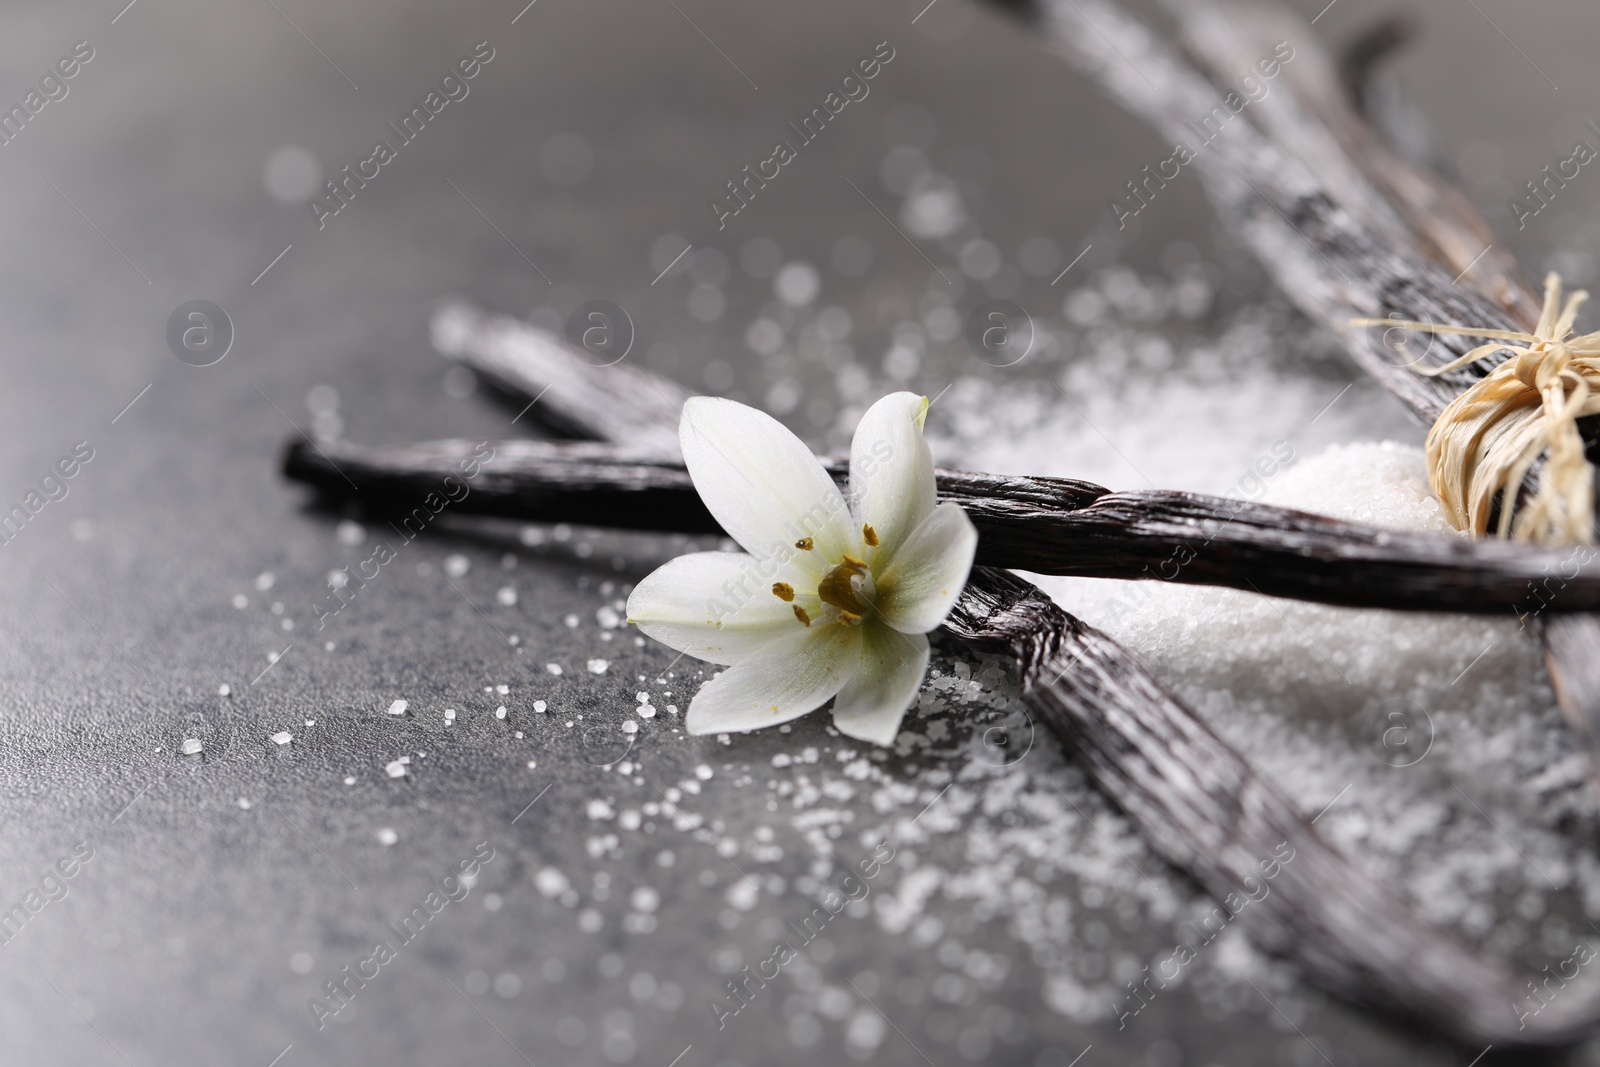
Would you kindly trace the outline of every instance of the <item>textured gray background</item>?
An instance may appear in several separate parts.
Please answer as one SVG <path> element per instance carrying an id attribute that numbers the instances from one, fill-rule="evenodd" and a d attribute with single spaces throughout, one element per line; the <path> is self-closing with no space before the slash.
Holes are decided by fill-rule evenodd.
<path id="1" fill-rule="evenodd" d="M 733 273 L 721 322 L 695 322 L 682 269 L 654 284 L 653 244 L 719 246 L 731 259 L 755 235 L 822 266 L 839 236 L 865 237 L 877 256 L 862 282 L 823 273 L 824 299 L 855 311 L 862 352 L 883 350 L 875 300 L 919 289 L 929 269 L 845 181 L 891 205 L 877 177 L 889 107 L 914 102 L 937 118 L 937 154 L 1008 259 L 1027 237 L 1048 236 L 1070 255 L 1105 221 L 1107 198 L 1161 146 L 1002 19 L 944 0 L 912 27 L 922 3 L 549 0 L 465 3 L 137 0 L 10 5 L 0 18 L 0 100 L 17 99 L 74 41 L 89 39 L 97 57 L 0 157 L 1 499 L 7 507 L 79 439 L 92 442 L 96 458 L 13 542 L 0 548 L 0 820 L 0 901 L 16 902 L 81 840 L 96 856 L 0 953 L 0 1061 L 31 1064 L 346 1063 L 673 1063 L 807 1063 L 840 1059 L 838 1026 L 806 1051 L 790 1045 L 777 999 L 719 1036 L 704 1005 L 721 983 L 707 963 L 729 870 L 692 834 L 673 834 L 674 868 L 654 865 L 656 850 L 626 849 L 604 861 L 615 885 L 603 932 L 588 935 L 531 880 L 548 861 L 575 875 L 585 867 L 586 803 L 618 791 L 590 736 L 530 711 L 535 697 L 611 727 L 629 715 L 638 673 L 663 669 L 670 655 L 617 634 L 605 676 L 581 668 L 604 650 L 593 622 L 601 581 L 637 579 L 665 549 L 641 540 L 602 542 L 593 555 L 527 550 L 501 530 L 430 534 L 321 633 L 311 610 L 329 570 L 363 558 L 274 466 L 314 384 L 337 387 L 346 436 L 363 443 L 504 432 L 510 413 L 483 393 L 452 397 L 426 334 L 430 307 L 447 293 L 520 315 L 605 295 L 632 312 L 643 362 L 698 386 L 712 360 L 732 366 L 731 394 L 760 400 L 770 376 L 741 338 L 770 289 Z M 1504 208 L 1509 186 L 1561 157 L 1600 96 L 1591 50 L 1600 15 L 1582 4 L 1428 3 L 1406 84 L 1491 220 L 1535 266 L 1559 248 L 1580 281 L 1600 182 L 1589 175 L 1519 235 Z M 1021 969 L 971 1006 L 1014 1034 L 982 1059 L 1061 1066 L 1093 1042 L 1087 1063 L 1321 1063 L 1299 1039 L 1265 1016 L 1205 1021 L 1177 990 L 1133 1038 L 1052 1016 Z M 327 228 L 266 194 L 261 171 L 270 152 L 295 143 L 333 169 L 364 156 L 383 127 L 481 39 L 498 53 L 479 78 Z M 872 91 L 719 236 L 704 202 L 878 40 L 898 50 Z M 313 1031 L 305 1000 L 483 840 L 497 851 L 469 898 L 452 906 L 325 1032 Z M 1214 259 L 1204 198 L 1191 178 L 1177 184 L 1120 252 L 1104 242 L 1094 258 L 1153 270 L 1177 237 Z M 650 781 L 666 787 L 702 763 L 763 765 L 795 742 L 775 734 L 737 741 L 645 739 Z M 222 304 L 238 330 L 230 356 L 206 370 L 179 364 L 163 340 L 169 311 L 200 296 Z M 876 1063 L 966 1062 L 929 1007 L 886 993 L 876 1001 L 903 1030 L 877 1045 Z M 1312 1019 L 1336 1062 L 1415 1062 L 1418 1042 L 1326 1005 Z M 927 954 L 858 922 L 823 969 L 913 976 Z M 557 186 L 540 169 L 541 146 L 561 131 L 588 139 L 597 161 L 582 185 Z M 768 819 L 751 793 L 709 787 L 696 803 L 744 833 Z M 648 937 L 618 933 L 620 902 L 638 884 L 660 892 L 659 925 Z M 809 399 L 792 421 L 819 439 L 832 429 L 826 373 L 799 367 Z M 1342 0 L 1315 27 L 1336 44 L 1385 5 Z M 683 989 L 682 1005 L 631 997 L 626 976 L 642 970 Z M 931 393 L 971 362 L 951 346 L 910 383 Z M 474 973 L 518 976 L 516 996 L 465 992 Z M 420 749 L 409 778 L 391 782 L 382 765 Z M 440 569 L 458 551 L 472 563 L 451 589 Z M 382 710 L 403 695 L 417 714 L 397 721 Z M 206 738 L 203 757 L 177 755 L 185 736 Z M 1034 280 L 1017 299 L 1060 300 Z M 799 902 L 781 897 L 760 907 L 784 918 Z M 297 733 L 287 749 L 265 740 L 279 728 Z M 795 734 L 823 743 L 819 722 Z M 716 870 L 717 897 L 697 878 Z"/>

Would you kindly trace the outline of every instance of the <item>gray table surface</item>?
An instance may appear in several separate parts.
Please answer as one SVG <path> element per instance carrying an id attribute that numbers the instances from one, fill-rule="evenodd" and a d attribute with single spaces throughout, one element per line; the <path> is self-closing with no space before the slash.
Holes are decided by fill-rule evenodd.
<path id="1" fill-rule="evenodd" d="M 641 724 L 632 776 L 611 767 L 643 678 L 668 668 L 672 654 L 596 623 L 597 614 L 675 545 L 656 539 L 577 536 L 531 548 L 510 528 L 459 528 L 430 532 L 320 630 L 315 610 L 330 571 L 364 558 L 382 531 L 342 527 L 275 470 L 290 424 L 310 429 L 312 387 L 333 386 L 344 435 L 366 443 L 507 433 L 512 409 L 447 375 L 427 336 L 430 309 L 449 293 L 513 314 L 565 314 L 587 297 L 616 299 L 633 316 L 643 365 L 759 402 L 774 374 L 742 341 L 771 287 L 732 268 L 719 321 L 690 317 L 686 268 L 657 272 L 684 243 L 737 255 L 757 235 L 822 266 L 841 236 L 865 238 L 876 259 L 860 282 L 823 270 L 824 300 L 854 312 L 862 352 L 887 343 L 876 303 L 919 291 L 930 266 L 876 211 L 893 203 L 877 176 L 891 108 L 914 103 L 937 120 L 936 155 L 1003 249 L 1045 235 L 1071 253 L 1106 222 L 1106 200 L 1157 149 L 1153 137 L 1000 19 L 953 1 L 902 3 L 597 2 L 492 0 L 307 3 L 302 0 L 11 3 L 0 17 L 0 101 L 21 96 L 80 39 L 95 56 L 0 154 L 1 507 L 17 502 L 80 440 L 94 457 L 1 551 L 0 903 L 60 891 L 0 947 L 0 1062 L 26 1064 L 641 1063 L 652 1067 L 837 1062 L 852 1048 L 881 1063 L 1071 1063 L 1191 1063 L 1416 1063 L 1426 1043 L 1314 997 L 1300 1037 L 1263 1011 L 1212 1018 L 1180 987 L 1130 1029 L 1072 1023 L 1046 1008 L 1027 955 L 953 900 L 930 900 L 929 913 L 1010 961 L 1004 976 L 942 1002 L 926 992 L 937 949 L 851 915 L 810 954 L 807 973 L 719 1030 L 710 1011 L 731 963 L 760 960 L 776 928 L 812 907 L 795 888 L 817 856 L 815 833 L 765 804 L 774 755 L 839 746 L 819 717 L 727 746 L 674 733 L 666 712 Z M 1436 0 L 1414 4 L 1428 29 L 1407 81 L 1443 144 L 1487 144 L 1509 159 L 1557 159 L 1551 132 L 1600 98 L 1588 44 L 1600 26 L 1594 9 L 1482 1 L 1482 13 Z M 494 60 L 322 230 L 306 207 L 269 196 L 262 168 L 278 148 L 303 145 L 330 171 L 365 157 L 376 137 L 481 40 Z M 882 40 L 897 50 L 871 91 L 720 234 L 705 202 Z M 463 900 L 448 904 L 321 1030 L 308 1003 L 372 945 L 483 843 L 494 852 Z M 654 837 L 617 831 L 591 807 L 636 808 L 683 781 L 702 792 L 674 794 L 721 839 L 776 848 L 753 908 L 730 909 L 741 865 L 663 811 Z M 1213 248 L 1205 201 L 1191 178 L 1133 238 L 1092 258 L 1153 269 L 1173 239 Z M 225 360 L 204 369 L 174 359 L 164 333 L 172 309 L 195 298 L 222 305 L 237 335 Z M 1479 199 L 1522 254 L 1537 262 L 1597 194 L 1577 186 L 1565 211 L 1517 233 L 1492 190 Z M 829 369 L 787 368 L 807 389 L 792 424 L 835 448 Z M 551 137 L 566 132 L 593 146 L 593 170 L 576 186 L 550 178 Z M 943 756 L 875 764 L 922 803 L 937 798 Z M 957 344 L 928 357 L 913 385 L 931 392 L 973 365 Z M 1382 5 L 1344 0 L 1315 29 L 1341 42 Z M 812 996 L 819 982 L 853 995 L 833 1016 Z M 76 848 L 93 857 L 60 883 L 45 877 Z M 1032 280 L 1018 299 L 1060 300 L 1044 281 Z M 867 790 L 841 806 L 875 823 Z M 1017 771 L 1067 775 L 1059 755 Z M 937 267 L 955 271 L 950 252 L 924 244 Z M 403 779 L 383 769 L 403 754 L 413 759 Z M 851 1025 L 879 1036 L 851 1046 Z"/>

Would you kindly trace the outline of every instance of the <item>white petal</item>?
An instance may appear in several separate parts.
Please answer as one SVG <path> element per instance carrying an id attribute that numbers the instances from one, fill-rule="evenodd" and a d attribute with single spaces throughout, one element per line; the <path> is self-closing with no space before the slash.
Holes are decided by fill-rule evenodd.
<path id="1" fill-rule="evenodd" d="M 872 526 L 880 542 L 875 558 L 887 558 L 934 509 L 937 498 L 931 454 L 921 432 L 929 401 L 924 397 L 903 391 L 880 398 L 862 417 L 853 437 L 850 461 L 850 483 L 852 510 L 857 521 Z"/>
<path id="2" fill-rule="evenodd" d="M 680 426 L 680 441 L 686 464 L 702 501 L 727 534 L 758 559 L 799 557 L 838 560 L 844 551 L 859 552 L 859 535 L 850 538 L 851 518 L 840 491 L 818 460 L 796 436 L 766 413 L 723 398 L 695 397 L 686 402 Z M 793 545 L 804 536 L 814 539 L 814 552 L 800 552 Z"/>
<path id="3" fill-rule="evenodd" d="M 767 644 L 704 685 L 692 701 L 685 720 L 689 732 L 696 735 L 746 731 L 778 725 L 798 717 L 826 703 L 851 678 L 859 662 L 862 627 L 820 623 L 807 628 L 796 625 L 796 631 Z"/>
<path id="4" fill-rule="evenodd" d="M 976 529 L 959 505 L 947 503 L 938 506 L 913 532 L 891 558 L 877 582 L 877 607 L 884 621 L 903 633 L 926 633 L 940 624 L 961 594 L 972 565 L 978 538 Z"/>
<path id="5" fill-rule="evenodd" d="M 884 625 L 870 623 L 860 628 L 864 631 L 860 664 L 855 675 L 836 697 L 833 712 L 834 727 L 847 736 L 885 746 L 891 745 L 897 736 L 903 715 L 915 699 L 926 671 L 930 656 L 929 640 L 921 634 L 903 634 Z"/>
<path id="6" fill-rule="evenodd" d="M 802 627 L 790 605 L 771 593 L 772 580 L 754 557 L 743 553 L 706 552 L 675 557 L 645 577 L 632 592 L 627 603 L 627 619 L 647 635 L 675 649 L 702 660 L 722 664 L 735 664 L 763 645 Z"/>

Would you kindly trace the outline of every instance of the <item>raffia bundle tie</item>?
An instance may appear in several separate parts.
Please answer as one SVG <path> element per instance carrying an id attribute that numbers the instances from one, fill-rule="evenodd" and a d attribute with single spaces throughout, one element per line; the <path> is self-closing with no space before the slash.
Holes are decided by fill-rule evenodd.
<path id="1" fill-rule="evenodd" d="M 1586 456 L 1576 419 L 1600 412 L 1600 332 L 1571 337 L 1574 319 L 1589 293 L 1575 290 L 1562 307 L 1560 276 L 1553 272 L 1546 276 L 1543 308 L 1534 333 L 1383 319 L 1352 319 L 1352 325 L 1380 326 L 1493 339 L 1444 366 L 1418 370 L 1430 378 L 1462 367 L 1505 349 L 1515 354 L 1453 400 L 1438 417 L 1425 440 L 1431 486 L 1457 528 L 1484 536 L 1498 494 L 1502 500 L 1496 531 L 1499 536 L 1548 543 L 1590 543 L 1593 539 L 1594 471 Z M 1513 519 L 1515 493 L 1540 455 L 1548 456 L 1534 496 Z"/>

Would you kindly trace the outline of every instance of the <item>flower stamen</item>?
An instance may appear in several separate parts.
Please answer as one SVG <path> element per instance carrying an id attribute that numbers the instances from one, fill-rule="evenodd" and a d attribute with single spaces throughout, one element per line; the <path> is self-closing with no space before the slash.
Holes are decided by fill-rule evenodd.
<path id="1" fill-rule="evenodd" d="M 792 586 L 787 583 L 781 582 L 775 582 L 772 587 L 773 594 L 785 602 L 792 602 L 795 594 Z"/>
<path id="2" fill-rule="evenodd" d="M 877 547 L 880 543 L 879 536 L 870 524 L 863 524 L 863 538 L 866 545 L 870 547 Z"/>
<path id="3" fill-rule="evenodd" d="M 814 547 L 814 540 L 810 537 L 805 537 L 795 541 L 795 547 L 800 550 L 805 551 L 811 551 Z"/>
<path id="4" fill-rule="evenodd" d="M 805 627 L 809 628 L 811 624 L 810 617 L 803 607 L 798 604 L 793 604 L 793 611 L 796 617 Z"/>

